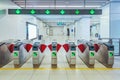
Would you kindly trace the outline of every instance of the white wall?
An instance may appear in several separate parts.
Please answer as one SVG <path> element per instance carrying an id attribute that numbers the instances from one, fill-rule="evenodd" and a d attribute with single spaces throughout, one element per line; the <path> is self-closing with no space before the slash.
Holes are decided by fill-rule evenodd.
<path id="1" fill-rule="evenodd" d="M 67 36 L 67 30 L 68 26 L 64 26 L 63 30 L 64 34 L 64 36 Z"/>
<path id="2" fill-rule="evenodd" d="M 64 34 L 64 27 L 62 26 L 63 27 L 59 26 L 54 26 L 56 27 L 52 27 L 53 31 L 53 36 L 63 36 Z"/>
<path id="3" fill-rule="evenodd" d="M 76 22 L 75 26 L 76 28 L 76 39 L 78 40 L 79 39 L 90 40 L 90 18 L 82 18 L 80 21 Z"/>
<path id="4" fill-rule="evenodd" d="M 46 35 L 46 29 L 45 25 L 42 21 L 38 20 L 37 19 L 37 23 L 39 28 L 39 35 Z"/>
<path id="5" fill-rule="evenodd" d="M 113 38 L 120 38 L 120 2 L 114 2 L 116 1 L 110 3 L 110 37 Z M 119 1 L 120 1 L 120 0 L 119 0 Z"/>
<path id="6" fill-rule="evenodd" d="M 102 8 L 102 14 L 100 20 L 100 37 L 103 38 L 109 38 L 109 32 L 110 34 L 109 29 L 110 25 L 109 24 L 109 5 L 108 5 Z"/>
<path id="7" fill-rule="evenodd" d="M 26 22 L 28 22 L 38 25 L 40 30 L 39 32 L 41 32 L 38 34 L 44 35 L 43 31 L 44 33 L 44 31 L 42 27 L 43 27 L 43 23 L 39 21 L 34 17 L 30 15 L 8 15 L 6 11 L 6 14 L 2 15 L 2 17 L 0 17 L 0 32 L 1 36 L 0 37 L 0 41 L 10 39 L 19 39 L 23 40 L 21 39 L 26 39 Z M 19 8 L 18 6 L 13 3 L 9 0 L 1 0 L 0 3 L 0 9 L 5 9 L 7 10 L 9 8 Z"/>

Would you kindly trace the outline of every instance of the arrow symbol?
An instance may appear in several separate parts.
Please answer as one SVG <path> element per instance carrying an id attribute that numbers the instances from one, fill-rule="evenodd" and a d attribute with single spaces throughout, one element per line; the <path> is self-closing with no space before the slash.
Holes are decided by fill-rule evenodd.
<path id="1" fill-rule="evenodd" d="M 35 10 L 31 10 L 31 14 L 35 14 Z"/>
<path id="2" fill-rule="evenodd" d="M 112 57 L 113 55 L 112 51 L 111 53 L 110 51 L 109 56 Z"/>
<path id="3" fill-rule="evenodd" d="M 75 13 L 78 14 L 81 12 L 78 10 L 76 10 Z"/>
<path id="4" fill-rule="evenodd" d="M 63 10 L 61 10 L 60 13 L 63 14 L 66 12 Z"/>
<path id="5" fill-rule="evenodd" d="M 46 10 L 45 12 L 46 14 L 50 14 L 50 10 Z"/>
<path id="6" fill-rule="evenodd" d="M 18 54 L 17 52 L 14 52 L 14 55 L 15 57 L 19 55 Z"/>
<path id="7" fill-rule="evenodd" d="M 56 52 L 54 52 L 53 51 L 52 56 L 56 56 Z"/>
<path id="8" fill-rule="evenodd" d="M 18 8 L 16 11 L 16 14 L 20 14 L 20 10 Z"/>
<path id="9" fill-rule="evenodd" d="M 91 51 L 90 56 L 94 56 L 94 52 L 92 52 Z"/>
<path id="10" fill-rule="evenodd" d="M 90 11 L 91 16 L 92 15 L 95 14 L 95 10 L 93 9 L 91 10 Z"/>
<path id="11" fill-rule="evenodd" d="M 34 57 L 37 56 L 37 52 L 34 52 L 33 55 Z"/>
<path id="12" fill-rule="evenodd" d="M 75 54 L 76 53 L 72 52 L 72 56 L 75 56 Z"/>

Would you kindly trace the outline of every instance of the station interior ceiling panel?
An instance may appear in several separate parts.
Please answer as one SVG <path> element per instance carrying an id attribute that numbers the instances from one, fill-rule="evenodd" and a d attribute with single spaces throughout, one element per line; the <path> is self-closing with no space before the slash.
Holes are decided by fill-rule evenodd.
<path id="1" fill-rule="evenodd" d="M 110 0 L 12 0 L 12 2 L 13 2 L 19 6 L 24 9 L 87 9 L 91 8 L 90 9 L 94 8 L 97 9 L 101 9 L 101 7 L 109 3 Z M 49 15 L 51 16 L 45 15 L 34 15 L 38 18 L 49 25 L 50 26 L 60 26 L 57 24 L 61 23 L 65 24 L 62 26 L 67 26 L 75 23 L 75 21 L 80 20 L 80 19 L 85 17 L 89 17 L 91 16 L 75 15 L 77 16 L 65 15 Z M 95 20 L 99 17 L 97 15 L 97 18 L 91 21 L 95 21 L 95 22 L 99 20 Z"/>
<path id="2" fill-rule="evenodd" d="M 35 8 L 35 9 L 39 8 L 37 9 L 42 8 L 46 8 L 44 9 L 48 8 L 52 9 L 51 8 L 53 9 L 58 8 L 65 8 L 69 9 L 74 8 L 87 8 L 94 7 L 98 8 L 103 6 L 107 4 L 107 2 L 108 4 L 110 0 L 12 0 L 13 2 L 23 8 Z"/>

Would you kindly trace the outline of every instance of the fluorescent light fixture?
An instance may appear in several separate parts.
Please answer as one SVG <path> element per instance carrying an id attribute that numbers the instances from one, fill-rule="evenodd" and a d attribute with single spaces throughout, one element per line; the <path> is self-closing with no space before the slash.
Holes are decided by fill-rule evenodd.
<path id="1" fill-rule="evenodd" d="M 32 8 L 37 7 L 44 7 L 42 8 L 48 7 L 46 8 L 51 7 L 62 7 L 60 8 L 66 7 L 70 7 L 74 8 L 79 7 L 84 7 L 82 6 L 53 6 L 55 5 L 47 6 L 42 6 L 36 5 L 38 6 L 34 5 L 36 6 L 27 5 L 27 7 L 34 7 Z M 22 7 L 24 7 L 23 5 Z"/>
<path id="2" fill-rule="evenodd" d="M 95 6 L 92 5 L 90 6 L 84 6 L 87 7 L 102 7 L 99 5 L 93 5 Z"/>
<path id="3" fill-rule="evenodd" d="M 59 6 L 53 6 L 55 5 L 47 6 L 48 5 L 44 6 L 37 5 L 31 6 L 32 5 L 28 5 L 26 6 L 27 8 L 31 7 L 29 8 L 38 8 L 36 7 L 41 8 L 100 8 L 101 6 L 100 5 L 96 5 L 92 6 L 93 5 L 89 6 L 63 6 L 65 5 Z M 25 6 L 20 6 L 23 7 L 26 7 Z"/>

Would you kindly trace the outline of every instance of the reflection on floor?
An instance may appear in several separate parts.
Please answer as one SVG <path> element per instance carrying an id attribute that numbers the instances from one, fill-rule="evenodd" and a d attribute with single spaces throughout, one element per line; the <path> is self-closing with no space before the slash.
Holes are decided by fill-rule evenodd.
<path id="1" fill-rule="evenodd" d="M 0 70 L 0 79 L 5 80 L 120 80 L 120 69 L 118 70 L 112 69 L 114 70 L 110 69 L 111 70 L 94 69 L 88 70 L 87 67 L 77 55 L 76 64 L 76 68 L 80 68 L 82 69 L 76 69 L 76 70 L 71 69 L 70 71 L 70 69 L 66 69 L 64 68 L 69 68 L 65 55 L 65 51 L 62 47 L 61 50 L 57 53 L 58 55 L 58 69 L 54 70 L 51 69 L 51 53 L 48 48 L 47 48 L 45 52 L 43 53 L 46 55 L 44 59 L 43 60 L 42 64 L 40 65 L 40 69 L 36 70 L 31 68 L 34 67 L 32 65 L 32 58 L 31 58 L 20 68 L 29 68 L 31 69 L 26 70 L 22 69 L 24 70 Z M 115 57 L 115 63 L 113 67 L 116 68 L 120 68 L 120 61 L 119 63 L 120 57 Z M 95 67 L 96 68 L 105 68 L 104 66 L 97 61 L 96 60 Z M 4 68 L 13 68 L 14 66 L 13 67 L 13 62 L 10 62 L 10 63 L 3 67 Z M 49 39 L 51 38 L 45 40 L 46 43 L 49 44 L 52 40 Z M 62 43 L 66 42 L 61 39 L 56 39 L 58 40 L 56 41 L 60 40 L 59 41 L 61 40 L 61 44 Z M 86 68 L 83 71 L 82 68 Z"/>

